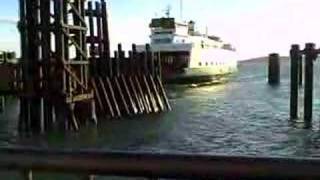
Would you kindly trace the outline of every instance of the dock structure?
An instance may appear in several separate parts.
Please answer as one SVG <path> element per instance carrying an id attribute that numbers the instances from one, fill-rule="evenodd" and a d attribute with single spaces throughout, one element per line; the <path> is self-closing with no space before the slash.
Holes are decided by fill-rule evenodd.
<path id="1" fill-rule="evenodd" d="M 313 43 L 307 43 L 304 49 L 301 51 L 299 45 L 293 45 L 290 52 L 291 66 L 291 83 L 290 106 L 290 119 L 298 119 L 298 103 L 299 85 L 303 85 L 302 84 L 303 71 L 301 70 L 303 59 L 305 64 L 304 77 L 305 81 L 304 86 L 304 120 L 308 126 L 312 122 L 313 114 L 313 99 L 314 77 L 314 62 L 318 57 L 320 53 L 320 49 L 316 49 L 316 45 Z"/>
<path id="2" fill-rule="evenodd" d="M 18 96 L 20 101 L 19 130 L 40 133 L 54 129 L 73 130 L 77 131 L 84 125 L 90 123 L 98 124 L 98 119 L 111 119 L 142 114 L 157 113 L 172 109 L 171 108 L 160 78 L 161 67 L 159 53 L 151 52 L 149 46 L 144 53 L 138 53 L 133 45 L 132 50 L 125 55 L 120 43 L 113 57 L 111 57 L 108 25 L 107 6 L 105 0 L 95 1 L 75 0 L 71 1 L 57 0 L 20 0 L 20 20 L 18 26 L 21 37 L 21 58 L 18 65 L 14 68 L 15 78 L 11 83 L 15 85 L 9 90 L 5 90 L 10 94 Z"/>

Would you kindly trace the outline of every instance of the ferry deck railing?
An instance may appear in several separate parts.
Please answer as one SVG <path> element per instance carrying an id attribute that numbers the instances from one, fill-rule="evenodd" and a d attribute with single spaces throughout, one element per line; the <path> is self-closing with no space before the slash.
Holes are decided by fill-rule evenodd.
<path id="1" fill-rule="evenodd" d="M 247 157 L 194 155 L 178 155 L 158 154 L 106 152 L 94 150 L 79 151 L 69 150 L 48 150 L 40 149 L 12 148 L 0 149 L 0 169 L 4 171 L 35 172 L 66 173 L 91 175 L 135 177 L 144 177 L 148 179 L 166 178 L 181 179 L 255 179 L 320 179 L 320 159 L 283 158 L 269 158 Z M 33 179 L 29 175 L 24 179 Z"/>

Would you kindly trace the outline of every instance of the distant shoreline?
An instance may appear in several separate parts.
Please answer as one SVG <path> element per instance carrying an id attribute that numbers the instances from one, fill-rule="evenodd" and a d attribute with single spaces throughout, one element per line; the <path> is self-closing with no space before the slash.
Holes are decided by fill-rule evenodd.
<path id="1" fill-rule="evenodd" d="M 242 60 L 237 61 L 240 63 L 253 62 L 268 61 L 268 57 L 259 57 L 255 58 Z M 281 61 L 290 60 L 290 57 L 286 56 L 281 56 L 280 59 Z"/>

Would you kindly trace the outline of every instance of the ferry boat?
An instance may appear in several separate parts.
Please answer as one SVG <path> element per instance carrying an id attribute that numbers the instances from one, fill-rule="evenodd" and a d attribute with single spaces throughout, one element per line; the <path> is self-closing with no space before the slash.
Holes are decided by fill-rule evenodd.
<path id="1" fill-rule="evenodd" d="M 236 49 L 230 44 L 223 41 L 219 37 L 211 35 L 198 33 L 195 28 L 195 21 L 183 22 L 178 22 L 167 13 L 167 17 L 157 18 L 152 19 L 150 24 L 151 34 L 150 38 L 151 40 L 150 44 L 152 52 L 160 52 L 162 68 L 162 77 L 165 82 L 170 83 L 197 83 L 215 81 L 219 80 L 220 78 L 237 71 L 237 66 Z M 143 51 L 145 48 L 144 44 L 137 47 L 137 51 Z"/>

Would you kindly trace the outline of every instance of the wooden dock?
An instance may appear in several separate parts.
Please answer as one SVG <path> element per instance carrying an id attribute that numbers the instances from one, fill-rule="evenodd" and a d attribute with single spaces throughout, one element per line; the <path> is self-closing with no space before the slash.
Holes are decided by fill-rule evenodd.
<path id="1" fill-rule="evenodd" d="M 161 81 L 161 68 L 159 54 L 150 51 L 150 47 L 146 46 L 145 52 L 138 54 L 134 44 L 127 57 L 120 43 L 113 57 L 111 57 L 109 35 L 107 5 L 104 0 L 98 1 L 73 0 L 75 1 L 53 0 L 44 1 L 38 0 L 20 0 L 20 20 L 18 25 L 21 37 L 21 58 L 18 65 L 13 68 L 9 68 L 14 75 L 13 86 L 5 91 L 9 94 L 16 95 L 20 100 L 20 114 L 19 127 L 20 131 L 44 132 L 54 129 L 72 130 L 76 131 L 89 122 L 97 124 L 101 120 L 112 119 L 143 114 L 158 113 L 171 110 L 170 105 Z"/>

